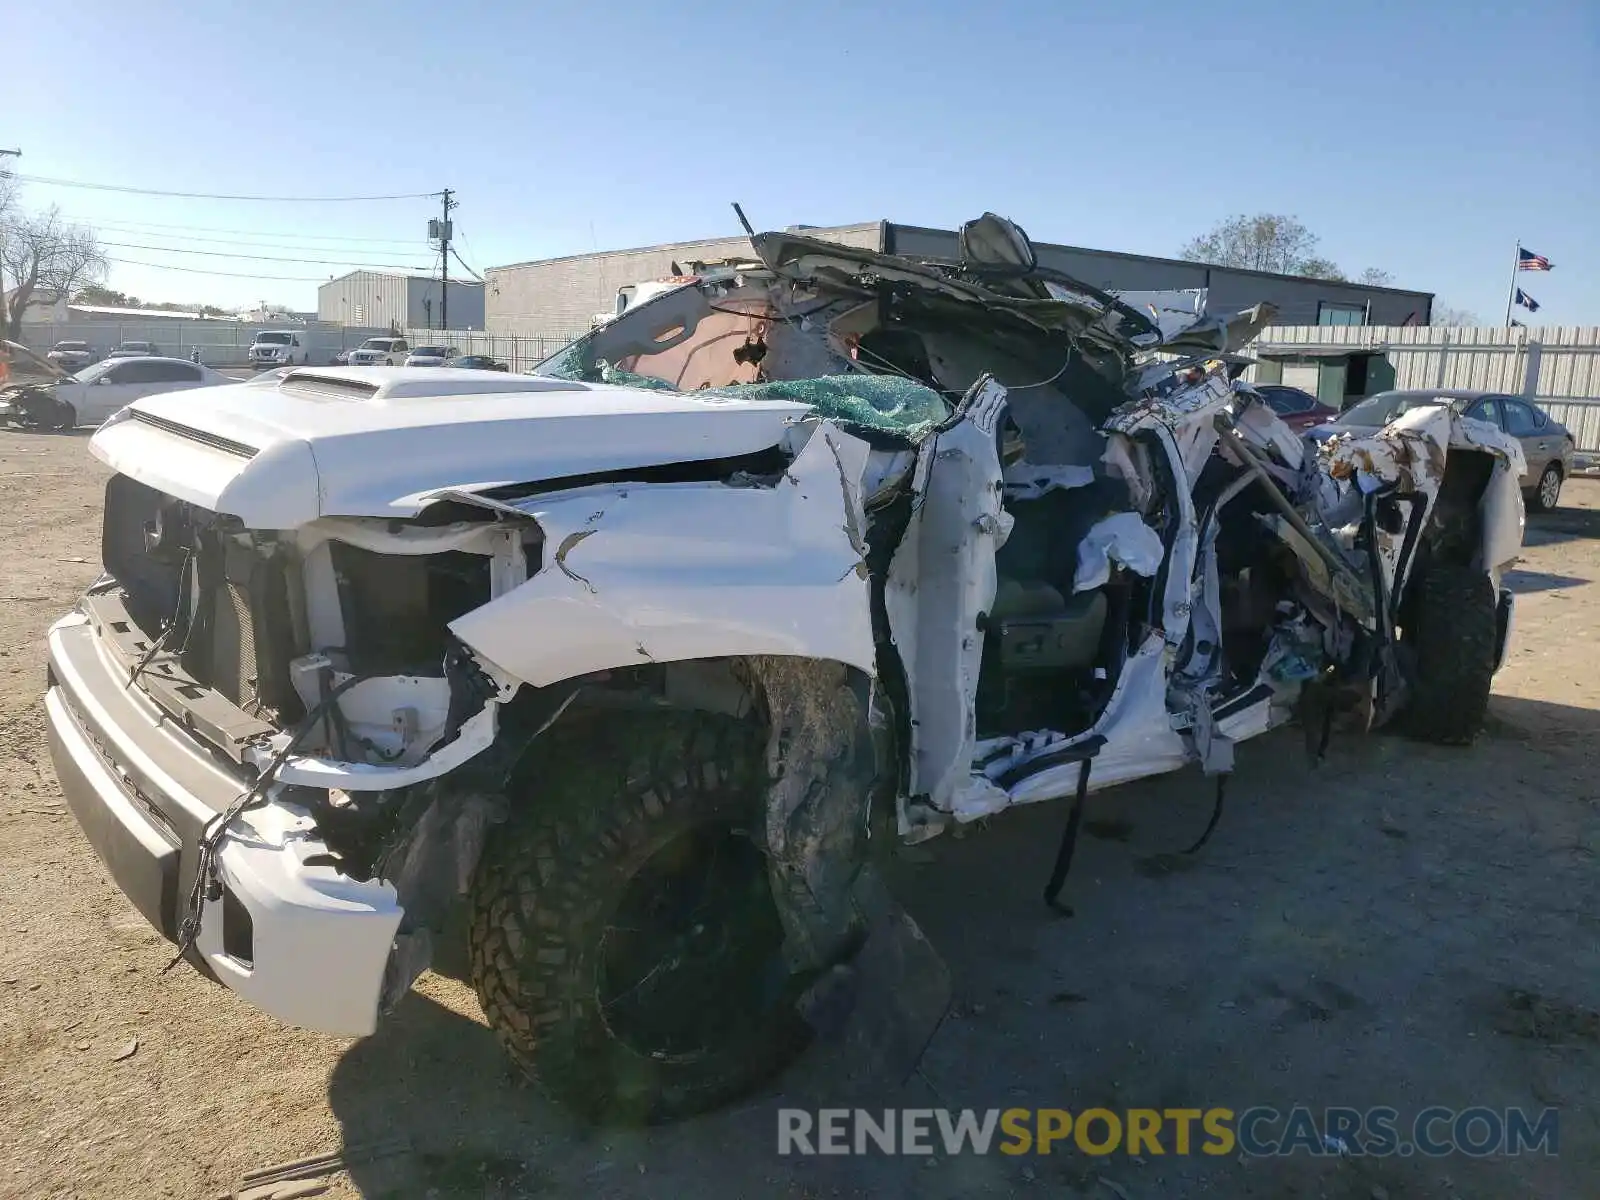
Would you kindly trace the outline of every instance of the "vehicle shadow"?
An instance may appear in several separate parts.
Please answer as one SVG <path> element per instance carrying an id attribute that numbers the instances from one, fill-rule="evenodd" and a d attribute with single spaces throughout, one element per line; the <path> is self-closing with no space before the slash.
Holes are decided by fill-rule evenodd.
<path id="1" fill-rule="evenodd" d="M 1593 582 L 1587 578 L 1537 571 L 1514 569 L 1504 573 L 1503 584 L 1517 594 L 1523 594 L 1579 587 Z"/>
<path id="2" fill-rule="evenodd" d="M 1567 541 L 1600 539 L 1600 508 L 1572 507 L 1564 496 L 1564 506 L 1547 513 L 1528 514 L 1523 543 L 1530 546 L 1556 544 Z"/>
<path id="3" fill-rule="evenodd" d="M 1039 1155 L 796 1156 L 777 1152 L 778 1108 L 1196 1108 L 1374 1103 L 1405 1107 L 1550 1087 L 1544 1048 L 1483 1033 L 1483 1007 L 1536 979 L 1542 994 L 1577 1001 L 1600 968 L 1600 945 L 1585 933 L 1596 841 L 1572 786 L 1529 786 L 1544 771 L 1571 778 L 1592 766 L 1600 711 L 1496 695 L 1485 735 L 1471 748 L 1429 747 L 1397 736 L 1338 734 L 1321 766 L 1308 765 L 1301 731 L 1289 728 L 1240 747 L 1220 827 L 1200 854 L 1185 855 L 1212 812 L 1214 786 L 1193 769 L 1092 795 L 1065 899 L 1076 915 L 1059 916 L 1039 898 L 1067 817 L 1065 803 L 1033 804 L 895 855 L 886 872 L 896 893 L 946 960 L 956 983 L 956 1000 L 914 1075 L 867 1098 L 839 1092 L 828 1045 L 819 1045 L 769 1090 L 734 1108 L 669 1127 L 640 1130 L 583 1127 L 513 1075 L 463 984 L 431 974 L 374 1036 L 354 1045 L 333 1070 L 329 1094 L 362 1196 L 472 1200 L 528 1195 L 902 1197 L 1173 1195 L 1303 1195 L 1436 1194 L 1437 1170 L 1404 1158 L 1343 1161 L 1340 1188 L 1313 1158 Z M 1580 1194 L 1600 1148 L 1564 1147 L 1560 1159 L 1452 1160 L 1451 1171 L 1482 1197 Z M 1572 1112 L 1595 1100 L 1593 1073 L 1573 1072 L 1559 1078 L 1559 1102 Z M 411 1153 L 362 1162 L 361 1146 L 400 1135 Z"/>
<path id="4" fill-rule="evenodd" d="M 31 429 L 13 426 L 0 426 L 0 432 L 21 436 L 61 438 L 81 438 L 86 439 L 93 436 L 99 426 L 80 426 L 70 430 L 57 430 Z"/>

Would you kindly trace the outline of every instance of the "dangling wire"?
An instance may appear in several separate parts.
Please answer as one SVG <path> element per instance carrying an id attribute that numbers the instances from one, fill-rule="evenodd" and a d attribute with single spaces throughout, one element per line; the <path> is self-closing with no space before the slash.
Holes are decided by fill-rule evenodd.
<path id="1" fill-rule="evenodd" d="M 195 878 L 187 899 L 186 913 L 179 925 L 178 952 L 161 973 L 169 972 L 194 946 L 200 933 L 204 901 L 219 899 L 221 885 L 216 872 L 216 855 L 229 826 L 241 813 L 266 802 L 266 794 L 281 767 L 315 728 L 325 712 L 348 690 L 374 676 L 356 675 L 335 686 L 302 720 L 288 740 L 248 789 L 225 810 L 206 823 L 199 841 Z"/>
<path id="2" fill-rule="evenodd" d="M 137 680 L 165 646 L 183 618 L 185 602 L 189 594 L 189 588 L 184 584 L 194 561 L 192 549 L 186 548 L 179 572 L 178 596 L 173 614 L 157 638 L 140 658 L 130 673 L 125 688 L 131 688 Z M 194 622 L 192 612 L 188 618 L 183 648 L 187 647 L 189 635 L 192 631 Z"/>

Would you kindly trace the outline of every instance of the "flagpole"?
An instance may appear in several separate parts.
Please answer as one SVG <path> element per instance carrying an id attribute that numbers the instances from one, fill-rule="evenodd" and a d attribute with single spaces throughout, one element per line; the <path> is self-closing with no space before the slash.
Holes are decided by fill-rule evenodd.
<path id="1" fill-rule="evenodd" d="M 1510 328 L 1511 315 L 1516 289 L 1517 272 L 1520 266 L 1522 246 L 1518 240 L 1514 257 L 1513 270 L 1506 308 L 1506 328 Z"/>

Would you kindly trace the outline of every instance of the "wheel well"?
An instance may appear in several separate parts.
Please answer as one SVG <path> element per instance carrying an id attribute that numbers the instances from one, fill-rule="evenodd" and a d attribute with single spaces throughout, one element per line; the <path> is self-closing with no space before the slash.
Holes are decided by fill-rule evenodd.
<path id="1" fill-rule="evenodd" d="M 791 936 L 824 957 L 849 933 L 848 893 L 866 853 L 867 821 L 893 820 L 893 783 L 899 776 L 884 736 L 892 727 L 870 675 L 846 664 L 798 657 L 763 656 L 696 660 L 604 671 L 540 688 L 526 688 L 501 708 L 496 744 L 453 773 L 395 794 L 394 819 L 376 833 L 385 844 L 374 857 L 378 872 L 393 884 L 407 913 L 402 935 L 421 934 L 418 953 L 385 984 L 385 1007 L 396 1002 L 427 962 L 428 937 L 443 932 L 468 891 L 492 828 L 541 800 L 540 764 L 560 755 L 560 742 L 584 743 L 599 722 L 615 723 L 666 711 L 712 712 L 757 725 L 767 748 L 768 786 L 751 817 L 764 829 L 780 909 Z"/>
<path id="2" fill-rule="evenodd" d="M 1476 560 L 1481 540 L 1480 504 L 1493 473 L 1496 461 L 1492 455 L 1483 451 L 1452 448 L 1447 457 L 1446 466 L 1432 514 L 1425 529 L 1417 567 L 1422 570 L 1430 561 L 1466 567 Z"/>
<path id="3" fill-rule="evenodd" d="M 485 756 L 515 804 L 520 773 L 534 742 L 580 735 L 586 722 L 666 710 L 712 712 L 755 722 L 770 730 L 776 708 L 786 702 L 777 696 L 770 664 L 793 666 L 787 682 L 817 680 L 841 681 L 857 697 L 869 719 L 878 776 L 890 782 L 898 778 L 895 724 L 889 712 L 889 699 L 866 673 L 848 664 L 799 657 L 765 656 L 760 658 L 732 657 L 678 661 L 603 671 L 535 689 L 526 688 L 502 708 L 497 746 Z"/>

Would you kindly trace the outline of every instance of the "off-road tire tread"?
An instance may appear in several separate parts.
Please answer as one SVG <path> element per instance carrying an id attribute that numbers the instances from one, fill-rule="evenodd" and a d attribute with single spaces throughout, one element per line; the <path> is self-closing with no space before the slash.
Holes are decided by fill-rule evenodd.
<path id="1" fill-rule="evenodd" d="M 1497 599 L 1489 575 L 1470 567 L 1436 563 L 1429 566 L 1413 598 L 1416 617 L 1415 659 L 1417 676 L 1404 719 L 1405 730 L 1418 739 L 1445 745 L 1470 745 L 1484 724 L 1495 666 L 1498 634 Z"/>
<path id="2" fill-rule="evenodd" d="M 469 933 L 470 976 L 490 1025 L 514 1064 L 554 1098 L 591 1120 L 629 1124 L 660 1123 L 712 1109 L 746 1094 L 781 1070 L 805 1047 L 798 1014 L 778 1012 L 757 1040 L 694 1063 L 666 1063 L 643 1057 L 615 1038 L 601 1017 L 595 997 L 595 952 L 613 906 L 632 875 L 656 848 L 700 824 L 729 817 L 746 824 L 765 781 L 763 733 L 759 726 L 712 713 L 660 713 L 627 720 L 611 718 L 533 749 L 526 812 L 494 833 L 475 877 Z"/>

